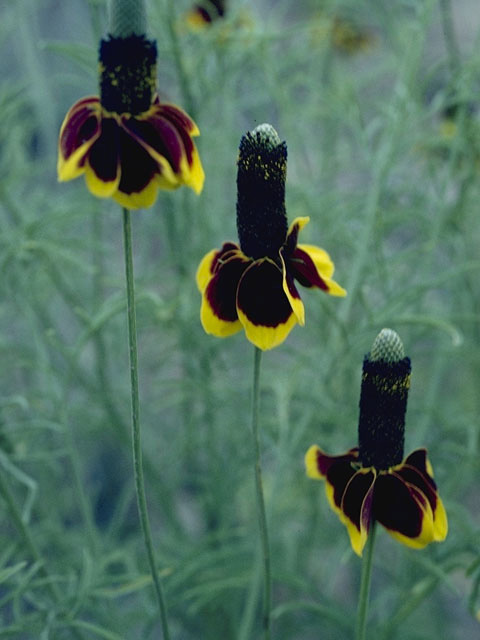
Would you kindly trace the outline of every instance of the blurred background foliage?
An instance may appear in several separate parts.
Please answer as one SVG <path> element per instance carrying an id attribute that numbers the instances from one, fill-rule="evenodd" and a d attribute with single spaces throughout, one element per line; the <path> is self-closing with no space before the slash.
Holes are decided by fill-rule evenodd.
<path id="1" fill-rule="evenodd" d="M 194 274 L 199 260 L 210 249 L 235 236 L 236 152 L 241 135 L 264 121 L 272 123 L 289 146 L 287 206 L 290 220 L 302 214 L 312 217 L 303 239 L 327 249 L 336 263 L 336 278 L 350 293 L 344 301 L 305 291 L 307 323 L 262 360 L 261 430 L 265 489 L 270 526 L 274 585 L 273 637 L 277 640 L 351 639 L 361 564 L 350 548 L 346 532 L 328 507 L 322 486 L 304 477 L 303 454 L 314 441 L 333 454 L 355 445 L 361 362 L 379 329 L 388 325 L 400 333 L 413 365 L 405 450 L 427 445 L 451 524 L 447 541 L 418 552 L 402 547 L 381 532 L 375 558 L 369 628 L 376 639 L 474 638 L 479 634 L 480 588 L 480 436 L 479 147 L 480 13 L 477 0 L 382 0 L 229 1 L 225 17 L 196 32 L 184 20 L 190 1 L 149 0 L 149 31 L 159 44 L 159 94 L 191 111 L 201 130 L 199 146 L 207 177 L 201 197 L 186 192 L 162 193 L 153 209 L 133 214 L 138 310 L 141 410 L 147 491 L 158 563 L 165 583 L 173 636 L 176 640 L 258 639 L 261 581 L 248 414 L 254 352 L 242 334 L 221 341 L 202 333 Z M 4 0 L 0 5 L 0 510 L 0 637 L 29 638 L 159 638 L 156 609 L 137 519 L 130 454 L 129 399 L 121 214 L 114 202 L 94 200 L 82 182 L 56 183 L 57 132 L 68 107 L 81 96 L 97 93 L 97 45 L 108 24 L 105 0 Z"/>

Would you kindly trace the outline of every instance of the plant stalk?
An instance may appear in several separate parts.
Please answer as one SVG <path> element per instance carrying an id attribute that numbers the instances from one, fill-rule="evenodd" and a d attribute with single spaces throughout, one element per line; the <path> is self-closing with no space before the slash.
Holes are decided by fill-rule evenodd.
<path id="1" fill-rule="evenodd" d="M 270 554 L 267 521 L 262 481 L 260 448 L 258 432 L 258 426 L 260 375 L 260 371 L 262 351 L 255 346 L 254 361 L 253 396 L 252 397 L 252 430 L 254 449 L 254 460 L 255 482 L 258 519 L 264 569 L 263 625 L 264 639 L 269 640 L 270 636 L 271 608 L 271 577 Z"/>
<path id="2" fill-rule="evenodd" d="M 22 540 L 24 546 L 33 560 L 39 565 L 39 573 L 46 581 L 47 587 L 54 601 L 58 601 L 59 595 L 54 584 L 51 581 L 45 566 L 41 555 L 37 548 L 33 537 L 32 537 L 28 528 L 24 522 L 14 497 L 9 488 L 3 476 L 3 470 L 0 470 L 0 494 L 5 501 L 13 521 Z"/>
<path id="3" fill-rule="evenodd" d="M 136 325 L 135 293 L 134 288 L 132 239 L 130 212 L 124 207 L 123 212 L 123 223 L 127 303 L 127 311 L 131 389 L 132 427 L 132 444 L 134 475 L 138 510 L 149 564 L 158 603 L 164 640 L 170 639 L 167 617 L 167 610 L 161 582 L 155 564 L 154 552 L 146 499 L 142 461 L 141 436 L 139 414 L 138 365 Z"/>
<path id="4" fill-rule="evenodd" d="M 356 640 L 366 640 L 366 625 L 368 609 L 370 588 L 373 559 L 373 553 L 375 541 L 376 525 L 374 520 L 367 541 L 363 558 L 361 581 L 360 586 L 358 607 L 357 614 L 356 635 L 355 636 Z"/>

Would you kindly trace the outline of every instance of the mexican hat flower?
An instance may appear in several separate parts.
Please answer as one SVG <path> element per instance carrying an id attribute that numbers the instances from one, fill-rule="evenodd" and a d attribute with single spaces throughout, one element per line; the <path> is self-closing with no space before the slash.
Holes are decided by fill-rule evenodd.
<path id="1" fill-rule="evenodd" d="M 312 445 L 306 453 L 305 462 L 308 476 L 325 481 L 326 494 L 330 505 L 347 528 L 353 550 L 361 555 L 374 521 L 379 522 L 393 538 L 412 548 L 422 548 L 434 541 L 444 541 L 448 528 L 446 513 L 433 478 L 433 471 L 425 449 L 417 449 L 403 459 L 405 417 L 411 370 L 410 358 L 404 356 L 403 346 L 398 335 L 393 330 L 385 329 L 377 337 L 370 353 L 364 358 L 360 403 L 359 430 L 359 446 L 339 456 L 326 455 L 317 445 Z"/>
<path id="2" fill-rule="evenodd" d="M 195 3 L 191 9 L 186 13 L 186 20 L 190 27 L 194 29 L 201 29 L 224 17 L 226 9 L 226 0 L 209 0 L 199 3 Z"/>
<path id="3" fill-rule="evenodd" d="M 157 50 L 155 41 L 148 40 L 144 34 L 143 23 L 137 30 L 135 22 L 137 14 L 129 15 L 127 2 L 127 12 L 112 15 L 111 34 L 100 43 L 99 54 L 100 76 L 100 96 L 85 97 L 74 104 L 68 112 L 61 127 L 59 139 L 57 172 L 59 181 L 67 181 L 84 174 L 88 189 L 96 196 L 103 198 L 111 197 L 121 205 L 129 209 L 149 207 L 155 202 L 159 189 L 174 189 L 184 184 L 199 193 L 203 188 L 204 172 L 193 138 L 200 134 L 197 126 L 185 112 L 175 105 L 162 102 L 156 88 L 156 70 Z"/>
<path id="4" fill-rule="evenodd" d="M 271 125 L 263 124 L 244 136 L 240 143 L 237 180 L 237 226 L 239 243 L 227 242 L 219 249 L 214 249 L 204 256 L 197 270 L 197 285 L 202 295 L 201 322 L 206 332 L 218 337 L 226 337 L 244 329 L 248 340 L 262 350 L 271 349 L 284 341 L 295 324 L 305 325 L 305 311 L 295 281 L 308 288 L 317 288 L 333 296 L 344 296 L 346 291 L 332 279 L 334 266 L 327 252 L 316 246 L 298 243 L 299 233 L 308 222 L 308 217 L 296 218 L 288 228 L 285 204 L 285 188 L 287 148 Z"/>

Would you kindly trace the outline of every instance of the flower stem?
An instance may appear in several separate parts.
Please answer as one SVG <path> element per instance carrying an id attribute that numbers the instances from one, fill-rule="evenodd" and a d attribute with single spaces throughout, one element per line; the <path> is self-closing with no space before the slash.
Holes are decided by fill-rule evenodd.
<path id="1" fill-rule="evenodd" d="M 167 0 L 166 4 L 167 26 L 171 42 L 172 52 L 177 70 L 180 85 L 186 110 L 190 116 L 195 119 L 196 113 L 194 101 L 190 87 L 190 83 L 185 66 L 182 54 L 182 50 L 176 27 L 175 10 L 175 4 L 174 0 Z"/>
<path id="2" fill-rule="evenodd" d="M 147 507 L 143 471 L 142 462 L 141 439 L 139 415 L 138 366 L 136 329 L 135 294 L 134 288 L 133 265 L 132 237 L 131 228 L 130 211 L 123 208 L 123 221 L 125 264 L 127 299 L 127 309 L 131 387 L 132 425 L 132 443 L 134 474 L 138 511 L 153 582 L 158 602 L 164 640 L 169 640 L 170 636 L 168 627 L 166 606 L 161 583 L 155 564 L 155 559 Z"/>
<path id="3" fill-rule="evenodd" d="M 54 583 L 45 567 L 43 559 L 29 530 L 23 519 L 14 497 L 8 485 L 3 476 L 3 470 L 0 469 L 0 494 L 5 501 L 13 521 L 20 535 L 24 545 L 31 557 L 39 566 L 39 574 L 45 579 L 46 587 L 49 591 L 54 603 L 59 604 L 61 599 L 60 593 L 55 582 Z M 79 629 L 74 629 L 73 634 L 76 640 L 83 640 L 83 635 Z"/>
<path id="4" fill-rule="evenodd" d="M 254 446 L 254 464 L 257 506 L 264 570 L 264 588 L 263 611 L 263 628 L 265 640 L 270 640 L 271 583 L 270 555 L 267 522 L 262 480 L 260 448 L 258 430 L 259 388 L 260 370 L 262 351 L 257 347 L 255 347 L 254 360 L 254 372 L 252 406 L 252 431 Z"/>
<path id="5" fill-rule="evenodd" d="M 14 497 L 11 492 L 3 476 L 3 470 L 0 470 L 0 494 L 6 503 L 11 516 L 25 547 L 33 560 L 39 565 L 39 573 L 46 581 L 47 587 L 54 601 L 58 602 L 59 598 L 59 594 L 54 583 L 51 580 L 46 569 L 42 558 L 36 546 L 34 539 L 31 534 L 23 519 Z"/>
<path id="6" fill-rule="evenodd" d="M 355 636 L 356 640 L 365 640 L 366 636 L 366 624 L 368 608 L 370 587 L 373 555 L 375 540 L 376 529 L 375 522 L 373 522 L 367 541 L 363 558 L 362 571 L 358 605 L 357 616 L 356 634 Z"/>
<path id="7" fill-rule="evenodd" d="M 440 0 L 440 10 L 444 37 L 447 54 L 450 73 L 450 83 L 457 81 L 460 64 L 460 51 L 456 40 L 453 16 L 453 9 L 451 0 Z"/>

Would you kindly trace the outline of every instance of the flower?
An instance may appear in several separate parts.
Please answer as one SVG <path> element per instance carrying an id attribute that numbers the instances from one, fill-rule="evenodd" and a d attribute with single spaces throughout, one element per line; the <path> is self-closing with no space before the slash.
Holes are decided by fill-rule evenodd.
<path id="1" fill-rule="evenodd" d="M 199 3 L 195 3 L 191 9 L 187 13 L 185 17 L 188 25 L 195 30 L 201 29 L 219 19 L 221 19 L 225 16 L 226 6 L 226 0 L 208 0 L 205 2 Z"/>
<path id="2" fill-rule="evenodd" d="M 431 542 L 444 540 L 448 530 L 447 516 L 433 477 L 433 470 L 425 449 L 417 449 L 403 459 L 403 448 L 405 416 L 410 378 L 410 359 L 404 356 L 402 343 L 396 333 L 385 328 L 377 337 L 371 352 L 364 358 L 360 406 L 359 429 L 359 446 L 339 456 L 328 456 L 316 445 L 310 446 L 305 457 L 307 475 L 312 478 L 324 480 L 328 501 L 347 529 L 353 549 L 360 557 L 373 523 L 378 520 L 392 537 L 411 548 L 423 548 Z"/>
<path id="3" fill-rule="evenodd" d="M 308 288 L 315 287 L 335 296 L 344 296 L 346 291 L 332 279 L 334 266 L 329 256 L 324 250 L 312 245 L 297 244 L 298 234 L 309 221 L 308 217 L 295 218 L 289 229 L 284 204 L 287 148 L 271 125 L 264 124 L 242 137 L 239 153 L 237 183 L 237 226 L 240 243 L 227 242 L 219 249 L 214 249 L 204 256 L 197 270 L 197 285 L 202 294 L 201 321 L 205 331 L 218 337 L 227 337 L 244 328 L 248 339 L 261 350 L 271 349 L 284 341 L 296 322 L 304 326 L 304 308 L 294 280 Z"/>
<path id="4" fill-rule="evenodd" d="M 334 15 L 324 10 L 319 10 L 313 15 L 310 25 L 310 30 L 312 37 L 312 44 L 316 45 L 323 44 L 327 39 L 333 48 L 341 54 L 347 55 L 351 55 L 367 51 L 377 43 L 377 37 L 370 28 L 361 26 L 351 19 L 338 14 Z"/>
<path id="5" fill-rule="evenodd" d="M 147 40 L 144 35 L 132 34 L 126 37 L 110 37 L 100 43 L 100 98 L 93 96 L 84 98 L 75 103 L 68 112 L 60 129 L 57 172 L 59 181 L 67 181 L 84 174 L 88 189 L 97 197 L 110 197 L 126 208 L 150 207 L 155 202 L 159 188 L 174 189 L 182 185 L 190 186 L 197 194 L 203 189 L 204 174 L 197 150 L 192 138 L 199 135 L 199 130 L 191 118 L 177 106 L 161 102 L 156 89 L 156 63 L 157 51 L 155 42 Z"/>
<path id="6" fill-rule="evenodd" d="M 347 54 L 352 54 L 368 50 L 375 42 L 375 37 L 368 29 L 357 26 L 354 22 L 339 16 L 335 16 L 331 28 L 331 40 L 334 47 L 341 52 Z"/>
<path id="7" fill-rule="evenodd" d="M 230 10 L 228 0 L 204 0 L 201 2 L 195 2 L 186 12 L 183 16 L 182 22 L 179 26 L 181 31 L 184 31 L 183 26 L 185 25 L 189 31 L 197 33 L 203 32 L 206 33 L 210 28 L 214 28 L 215 36 L 211 43 L 218 45 L 222 45 L 235 33 L 242 31 L 251 31 L 254 25 L 254 21 L 248 10 L 243 6 L 236 7 L 234 11 Z"/>

